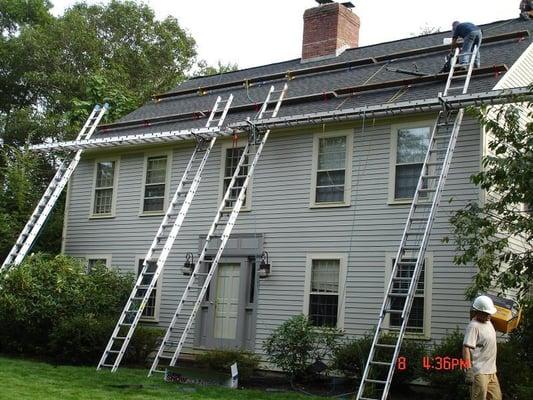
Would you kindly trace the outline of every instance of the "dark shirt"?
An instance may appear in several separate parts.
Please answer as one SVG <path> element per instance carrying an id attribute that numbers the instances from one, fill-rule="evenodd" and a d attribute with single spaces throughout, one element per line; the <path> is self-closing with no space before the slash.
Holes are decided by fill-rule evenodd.
<path id="1" fill-rule="evenodd" d="M 481 29 L 480 28 L 473 24 L 469 22 L 464 22 L 457 25 L 453 32 L 453 38 L 455 39 L 458 37 L 464 38 L 469 34 L 474 31 L 478 31 Z"/>

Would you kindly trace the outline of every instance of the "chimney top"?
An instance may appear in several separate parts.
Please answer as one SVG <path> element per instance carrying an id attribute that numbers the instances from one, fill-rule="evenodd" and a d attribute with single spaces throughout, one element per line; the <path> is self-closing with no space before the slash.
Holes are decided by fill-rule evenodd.
<path id="1" fill-rule="evenodd" d="M 332 0 L 315 0 L 319 5 L 304 12 L 304 24 L 301 62 L 316 61 L 320 59 L 335 57 L 341 54 L 345 49 L 358 47 L 358 42 L 360 22 L 359 17 L 350 9 L 354 7 L 351 2 L 339 3 Z"/>
<path id="2" fill-rule="evenodd" d="M 335 1 L 331 0 L 315 0 L 318 4 L 322 5 L 325 4 L 332 3 Z M 342 2 L 341 4 L 345 6 L 347 8 L 353 8 L 355 7 L 353 3 L 351 2 Z"/>

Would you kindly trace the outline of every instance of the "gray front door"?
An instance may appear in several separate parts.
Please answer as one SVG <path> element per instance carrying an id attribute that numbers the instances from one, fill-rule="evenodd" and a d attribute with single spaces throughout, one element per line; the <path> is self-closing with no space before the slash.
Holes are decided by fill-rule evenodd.
<path id="1" fill-rule="evenodd" d="M 197 330 L 197 345 L 210 348 L 243 348 L 253 346 L 253 338 L 255 334 L 255 288 L 256 284 L 255 263 L 248 258 L 240 257 L 223 258 L 219 263 L 216 275 L 210 285 L 199 314 L 199 330 Z"/>

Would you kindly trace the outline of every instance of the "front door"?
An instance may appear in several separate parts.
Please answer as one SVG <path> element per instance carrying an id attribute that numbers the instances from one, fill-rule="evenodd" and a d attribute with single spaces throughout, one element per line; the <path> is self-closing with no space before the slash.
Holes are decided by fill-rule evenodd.
<path id="1" fill-rule="evenodd" d="M 233 341 L 237 339 L 238 326 L 239 320 L 239 307 L 240 281 L 241 263 L 220 263 L 218 266 L 217 277 L 215 282 L 214 315 L 214 329 L 213 336 L 216 341 Z"/>
<path id="2" fill-rule="evenodd" d="M 255 272 L 255 259 L 247 257 L 226 257 L 219 262 L 216 275 L 211 282 L 198 315 L 196 345 L 201 347 L 214 348 L 253 348 L 255 340 L 256 292 L 257 278 Z"/>

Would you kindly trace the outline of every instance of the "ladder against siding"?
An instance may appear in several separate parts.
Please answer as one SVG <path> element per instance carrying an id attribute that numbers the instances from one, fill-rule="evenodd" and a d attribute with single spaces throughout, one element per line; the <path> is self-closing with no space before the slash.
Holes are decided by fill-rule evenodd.
<path id="1" fill-rule="evenodd" d="M 175 365 L 180 354 L 199 309 L 208 289 L 209 285 L 216 273 L 218 264 L 236 221 L 246 195 L 246 191 L 251 179 L 270 132 L 269 130 L 263 133 L 258 132 L 254 126 L 254 121 L 249 121 L 251 128 L 248 142 L 245 147 L 207 235 L 203 248 L 195 264 L 188 282 L 160 346 L 154 358 L 149 374 L 166 372 L 165 367 Z M 264 118 L 271 118 L 277 115 L 284 97 L 287 91 L 287 83 L 279 90 L 272 85 L 255 121 Z M 213 239 L 220 239 L 220 243 L 215 256 L 208 261 L 206 257 L 207 250 Z"/>
<path id="2" fill-rule="evenodd" d="M 163 271 L 167 259 L 199 186 L 204 168 L 217 137 L 197 137 L 197 144 L 189 161 L 157 232 L 145 257 L 140 274 L 104 351 L 98 365 L 97 369 L 108 368 L 114 373 L 119 366 L 154 288 Z M 219 96 L 216 101 L 206 124 L 206 129 L 214 125 L 220 128 L 224 121 L 233 99 L 233 94 L 224 100 Z"/>
<path id="3" fill-rule="evenodd" d="M 11 268 L 20 264 L 33 245 L 63 190 L 77 166 L 81 158 L 82 150 L 78 151 L 66 158 L 60 165 L 56 173 L 23 229 L 14 245 L 0 268 L 0 272 Z M 96 105 L 76 138 L 76 141 L 90 139 L 100 121 L 108 108 L 107 103 L 102 107 Z"/>
<path id="4" fill-rule="evenodd" d="M 379 318 L 357 396 L 357 400 L 386 400 L 403 339 L 406 332 L 412 305 L 417 289 L 419 277 L 423 268 L 425 253 L 451 162 L 463 116 L 464 110 L 450 111 L 445 104 L 443 110 L 439 113 L 432 130 L 428 148 L 393 267 L 381 309 Z M 444 91 L 440 96 L 446 96 L 451 91 L 459 91 L 463 94 L 467 93 L 477 50 L 476 46 L 473 51 L 466 72 L 459 71 L 457 62 L 459 53 L 457 48 L 451 62 L 451 67 Z M 389 319 L 392 315 L 398 317 L 399 324 L 391 327 Z"/>

